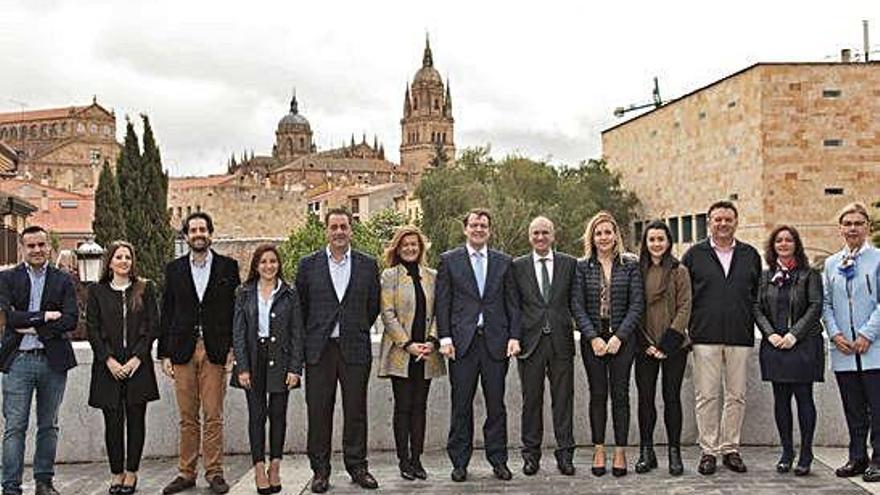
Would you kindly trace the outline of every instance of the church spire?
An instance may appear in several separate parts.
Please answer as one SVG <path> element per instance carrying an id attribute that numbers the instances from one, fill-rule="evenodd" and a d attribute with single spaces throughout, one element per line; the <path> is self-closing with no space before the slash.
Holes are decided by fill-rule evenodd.
<path id="1" fill-rule="evenodd" d="M 447 75 L 446 87 L 445 104 L 444 108 L 446 115 L 451 114 L 452 104 L 450 87 L 451 87 L 449 76 Z"/>
<path id="2" fill-rule="evenodd" d="M 423 59 L 423 67 L 433 67 L 433 61 L 428 34 L 426 32 L 426 42 Z"/>
<path id="3" fill-rule="evenodd" d="M 410 96 L 410 92 L 409 83 L 407 82 L 406 84 L 404 104 L 404 116 L 409 116 L 411 112 L 412 106 Z"/>
<path id="4" fill-rule="evenodd" d="M 296 96 L 296 92 L 295 87 L 293 90 L 292 97 L 290 105 L 290 113 L 294 114 L 298 114 L 298 102 Z"/>

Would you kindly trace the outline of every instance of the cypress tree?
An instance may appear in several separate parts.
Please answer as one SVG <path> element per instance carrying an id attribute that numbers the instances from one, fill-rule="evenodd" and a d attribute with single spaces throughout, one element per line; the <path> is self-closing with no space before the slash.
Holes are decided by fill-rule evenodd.
<path id="1" fill-rule="evenodd" d="M 141 235 L 146 230 L 145 223 L 143 192 L 144 188 L 142 172 L 140 146 L 132 122 L 127 119 L 126 133 L 123 148 L 117 161 L 117 180 L 119 187 L 124 221 L 126 228 L 126 238 L 130 240 L 138 252 L 139 258 L 142 239 Z"/>
<path id="2" fill-rule="evenodd" d="M 105 159 L 99 178 L 98 186 L 95 192 L 95 213 L 92 225 L 92 229 L 95 235 L 95 241 L 106 249 L 112 241 L 126 238 L 126 229 L 123 214 L 122 202 L 118 183 L 110 168 L 109 162 Z"/>
<path id="3" fill-rule="evenodd" d="M 144 215 L 146 230 L 140 235 L 144 238 L 142 271 L 145 276 L 154 280 L 161 285 L 164 272 L 164 265 L 173 255 L 173 234 L 167 209 L 167 200 L 168 178 L 162 167 L 161 156 L 147 115 L 141 114 L 144 130 L 143 139 L 143 154 L 141 158 L 143 187 L 141 193 L 143 195 Z"/>

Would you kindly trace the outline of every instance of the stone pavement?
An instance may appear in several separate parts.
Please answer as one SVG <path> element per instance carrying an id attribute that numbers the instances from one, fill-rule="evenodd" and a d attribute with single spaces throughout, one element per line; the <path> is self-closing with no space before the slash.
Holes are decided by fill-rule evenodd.
<path id="1" fill-rule="evenodd" d="M 715 476 L 698 475 L 695 469 L 699 456 L 699 448 L 687 447 L 683 451 L 686 465 L 685 475 L 677 478 L 670 477 L 666 470 L 665 447 L 658 448 L 660 468 L 649 474 L 637 475 L 631 470 L 638 452 L 636 447 L 629 448 L 630 474 L 623 478 L 613 478 L 610 473 L 598 479 L 590 474 L 591 448 L 585 447 L 578 450 L 575 461 L 577 473 L 574 477 L 564 477 L 556 470 L 552 452 L 546 452 L 539 473 L 531 478 L 521 474 L 521 462 L 517 452 L 511 451 L 510 465 L 515 477 L 509 482 L 496 481 L 492 476 L 491 469 L 479 450 L 472 460 L 467 483 L 454 483 L 449 479 L 450 467 L 444 452 L 434 451 L 424 457 L 423 462 L 429 473 L 429 481 L 408 482 L 399 477 L 393 452 L 370 452 L 370 468 L 380 483 L 380 489 L 372 493 L 407 494 L 418 492 L 434 494 L 480 493 L 485 494 L 606 494 L 631 495 L 649 493 L 655 494 L 747 495 L 815 494 L 854 495 L 880 492 L 880 486 L 868 486 L 868 490 L 849 480 L 835 478 L 833 470 L 845 456 L 845 449 L 818 448 L 811 475 L 803 478 L 775 473 L 777 448 L 749 447 L 743 449 L 743 457 L 749 468 L 746 474 L 732 473 L 721 467 Z M 85 494 L 92 495 L 106 494 L 108 476 L 106 463 L 60 464 L 57 469 L 56 486 L 63 495 Z M 176 475 L 176 460 L 166 459 L 145 459 L 142 465 L 138 494 L 156 494 Z M 282 477 L 287 494 L 307 493 L 310 474 L 305 455 L 287 455 L 283 464 Z M 232 488 L 230 495 L 255 493 L 249 459 L 245 456 L 227 456 L 227 478 Z M 343 470 L 341 456 L 337 454 L 333 460 L 334 473 L 331 478 L 330 495 L 354 494 L 363 495 L 369 493 L 352 484 Z M 197 488 L 184 494 L 203 495 L 210 493 L 204 480 L 199 479 Z M 25 494 L 32 494 L 33 484 L 31 480 L 25 487 Z M 29 467 L 26 471 L 26 480 L 30 477 Z"/>

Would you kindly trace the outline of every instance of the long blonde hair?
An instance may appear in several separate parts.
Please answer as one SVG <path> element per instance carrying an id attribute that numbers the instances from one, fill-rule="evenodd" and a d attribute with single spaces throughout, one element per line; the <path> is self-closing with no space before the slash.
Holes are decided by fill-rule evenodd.
<path id="1" fill-rule="evenodd" d="M 397 228 L 389 244 L 385 249 L 383 257 L 387 267 L 394 267 L 402 262 L 398 251 L 403 239 L 409 235 L 417 235 L 420 251 L 419 253 L 418 264 L 422 266 L 425 262 L 427 246 L 428 242 L 425 236 L 419 228 L 413 225 L 404 225 Z"/>
<path id="2" fill-rule="evenodd" d="M 584 245 L 584 254 L 588 259 L 598 256 L 598 252 L 594 238 L 595 231 L 599 224 L 606 222 L 611 223 L 615 234 L 615 238 L 613 250 L 613 257 L 619 260 L 623 251 L 623 241 L 619 225 L 611 213 L 603 210 L 595 214 L 588 223 L 583 237 Z"/>

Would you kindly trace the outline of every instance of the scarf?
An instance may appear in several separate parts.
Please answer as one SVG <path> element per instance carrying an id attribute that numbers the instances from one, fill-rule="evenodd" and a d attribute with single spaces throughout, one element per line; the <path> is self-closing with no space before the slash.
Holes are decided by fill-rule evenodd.
<path id="1" fill-rule="evenodd" d="M 847 281 L 851 281 L 856 276 L 856 262 L 863 248 L 859 247 L 858 249 L 852 251 L 848 250 L 846 254 L 842 257 L 841 263 L 838 267 L 838 272 L 845 277 Z"/>
<path id="2" fill-rule="evenodd" d="M 792 278 L 792 273 L 797 267 L 797 259 L 792 258 L 784 262 L 780 259 L 777 259 L 777 263 L 776 270 L 770 281 L 772 283 L 780 287 L 791 284 Z"/>

